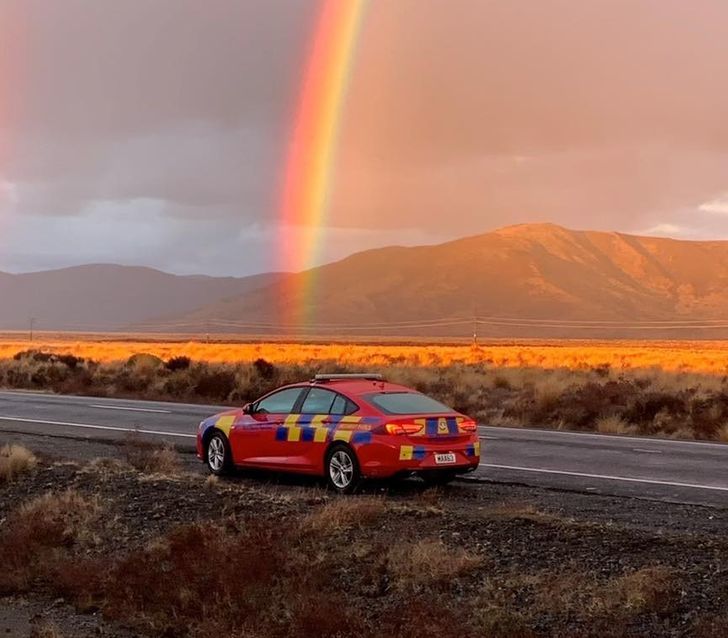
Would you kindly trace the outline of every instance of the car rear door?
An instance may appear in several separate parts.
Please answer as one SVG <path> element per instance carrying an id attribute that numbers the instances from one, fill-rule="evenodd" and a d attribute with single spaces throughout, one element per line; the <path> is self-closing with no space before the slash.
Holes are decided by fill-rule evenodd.
<path id="1" fill-rule="evenodd" d="M 331 409 L 338 396 L 336 392 L 320 387 L 311 387 L 306 391 L 298 405 L 296 413 L 290 414 L 279 427 L 276 438 L 277 454 L 283 465 L 301 471 L 317 471 L 319 466 L 323 463 L 322 459 L 328 437 Z"/>

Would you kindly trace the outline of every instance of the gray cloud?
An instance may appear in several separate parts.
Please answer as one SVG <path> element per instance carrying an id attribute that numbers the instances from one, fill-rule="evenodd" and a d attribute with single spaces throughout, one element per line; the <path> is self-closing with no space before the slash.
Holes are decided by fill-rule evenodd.
<path id="1" fill-rule="evenodd" d="M 326 260 L 379 243 L 433 241 L 487 230 L 504 224 L 548 220 L 574 227 L 610 229 L 691 237 L 728 237 L 728 122 L 728 89 L 721 80 L 728 62 L 728 7 L 724 0 L 510 0 L 506 3 L 477 0 L 371 0 L 352 72 L 336 167 Z M 148 264 L 175 271 L 241 274 L 275 267 L 277 204 L 282 168 L 316 3 L 307 0 L 0 0 L 0 269 L 24 270 L 97 260 Z"/>

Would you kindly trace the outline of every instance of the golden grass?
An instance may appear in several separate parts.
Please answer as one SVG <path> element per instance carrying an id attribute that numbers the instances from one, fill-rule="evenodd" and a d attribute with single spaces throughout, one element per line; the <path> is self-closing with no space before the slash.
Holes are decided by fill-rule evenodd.
<path id="1" fill-rule="evenodd" d="M 358 498 L 338 498 L 328 503 L 308 516 L 302 523 L 302 529 L 317 534 L 332 534 L 350 528 L 368 526 L 382 518 L 386 512 L 386 504 L 382 499 L 373 497 L 362 497 Z"/>
<path id="2" fill-rule="evenodd" d="M 482 563 L 481 558 L 468 552 L 462 548 L 450 548 L 441 541 L 425 539 L 415 543 L 397 543 L 390 550 L 388 554 L 388 568 L 397 589 L 407 589 L 421 586 L 450 581 L 458 576 L 475 569 Z"/>
<path id="3" fill-rule="evenodd" d="M 7 482 L 12 480 L 22 473 L 32 470 L 37 465 L 37 459 L 29 450 L 22 446 L 11 444 L 0 447 L 0 482 Z"/>
<path id="4" fill-rule="evenodd" d="M 706 373 L 723 375 L 728 373 L 728 342 L 666 341 L 555 341 L 493 342 L 476 346 L 420 343 L 401 345 L 389 343 L 287 343 L 283 341 L 210 343 L 196 341 L 129 339 L 117 336 L 76 339 L 71 335 L 65 336 L 38 337 L 32 344 L 14 337 L 0 341 L 0 359 L 12 358 L 17 352 L 31 348 L 59 354 L 70 354 L 102 362 L 123 361 L 135 354 L 148 353 L 166 360 L 176 356 L 188 356 L 194 360 L 215 363 L 251 362 L 261 358 L 275 364 L 287 364 L 326 360 L 335 360 L 347 365 L 375 366 L 396 364 L 408 366 L 436 366 L 483 363 L 502 368 L 520 368 L 524 367 L 582 369 L 600 368 L 618 370 L 651 369 L 688 373 Z M 505 377 L 498 382 L 506 386 L 509 378 Z"/>
<path id="5" fill-rule="evenodd" d="M 605 416 L 596 420 L 596 431 L 603 434 L 617 434 L 621 435 L 634 433 L 634 429 L 628 423 L 618 416 Z"/>
<path id="6" fill-rule="evenodd" d="M 17 518 L 27 529 L 38 528 L 53 528 L 62 545 L 72 542 L 81 544 L 85 546 L 96 546 L 100 542 L 96 533 L 94 526 L 101 515 L 101 505 L 96 497 L 86 497 L 72 489 L 57 493 L 49 492 L 22 505 L 18 511 Z"/>

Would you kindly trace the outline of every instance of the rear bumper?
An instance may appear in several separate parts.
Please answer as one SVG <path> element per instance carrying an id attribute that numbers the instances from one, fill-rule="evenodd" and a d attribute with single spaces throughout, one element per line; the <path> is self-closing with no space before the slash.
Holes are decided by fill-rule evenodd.
<path id="1" fill-rule="evenodd" d="M 474 471 L 480 463 L 480 442 L 476 435 L 466 442 L 449 442 L 445 440 L 436 442 L 420 443 L 411 438 L 398 441 L 399 437 L 375 437 L 375 441 L 356 450 L 362 475 L 369 478 L 388 478 L 398 475 L 425 472 L 429 473 L 440 471 L 462 474 Z M 438 463 L 435 457 L 439 454 L 455 454 L 455 463 Z"/>

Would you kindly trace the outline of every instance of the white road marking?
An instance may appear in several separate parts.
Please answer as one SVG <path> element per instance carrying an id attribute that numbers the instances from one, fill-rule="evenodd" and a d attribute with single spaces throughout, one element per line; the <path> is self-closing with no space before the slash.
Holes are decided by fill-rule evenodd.
<path id="1" fill-rule="evenodd" d="M 689 440 L 666 439 L 657 437 L 644 437 L 620 435 L 616 435 L 548 429 L 534 428 L 479 425 L 479 429 L 484 430 L 491 430 L 512 431 L 524 433 L 537 433 L 545 435 L 554 435 L 601 439 L 604 442 L 614 439 L 635 442 L 647 442 L 655 444 L 682 445 L 700 446 L 707 447 L 728 452 L 728 444 Z"/>
<path id="2" fill-rule="evenodd" d="M 479 467 L 488 467 L 492 468 L 528 472 L 560 475 L 627 482 L 667 486 L 710 490 L 728 492 L 728 486 L 718 486 L 686 483 L 639 478 L 595 474 L 539 468 L 532 468 L 494 464 L 481 463 Z"/>
<path id="3" fill-rule="evenodd" d="M 663 454 L 663 452 L 658 450 L 649 449 L 643 448 L 633 448 L 632 451 L 636 452 L 654 454 Z"/>
<path id="4" fill-rule="evenodd" d="M 48 425 L 55 425 L 81 428 L 134 433 L 175 437 L 186 438 L 196 438 L 196 434 L 189 434 L 132 428 L 126 428 L 114 426 L 106 426 L 94 424 L 88 424 L 45 420 L 31 419 L 15 417 L 0 416 L 0 421 Z"/>
<path id="5" fill-rule="evenodd" d="M 89 404 L 88 408 L 89 407 L 101 409 L 114 410 L 128 411 L 150 413 L 170 414 L 173 412 L 170 410 L 158 409 L 126 407 L 110 405 Z"/>

